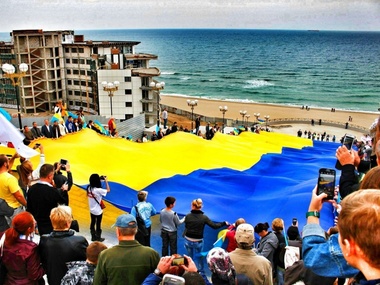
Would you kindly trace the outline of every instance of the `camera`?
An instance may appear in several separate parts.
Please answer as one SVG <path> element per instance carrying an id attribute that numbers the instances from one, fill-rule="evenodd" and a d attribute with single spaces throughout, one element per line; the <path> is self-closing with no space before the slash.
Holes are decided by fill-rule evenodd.
<path id="1" fill-rule="evenodd" d="M 59 168 L 62 170 L 66 170 L 66 163 L 67 165 L 68 161 L 64 159 L 61 159 L 60 162 L 61 167 Z"/>
<path id="2" fill-rule="evenodd" d="M 297 222 L 297 218 L 293 218 L 292 221 L 292 225 L 295 226 L 296 226 Z"/>
<path id="3" fill-rule="evenodd" d="M 105 180 L 107 176 L 103 175 L 101 175 L 100 178 L 100 180 Z"/>
<path id="4" fill-rule="evenodd" d="M 163 278 L 162 283 L 164 285 L 180 285 L 185 284 L 185 282 L 184 278 L 176 275 L 169 274 L 165 274 Z"/>
<path id="5" fill-rule="evenodd" d="M 172 266 L 188 265 L 187 264 L 187 259 L 185 257 L 181 256 L 174 258 L 172 262 Z"/>

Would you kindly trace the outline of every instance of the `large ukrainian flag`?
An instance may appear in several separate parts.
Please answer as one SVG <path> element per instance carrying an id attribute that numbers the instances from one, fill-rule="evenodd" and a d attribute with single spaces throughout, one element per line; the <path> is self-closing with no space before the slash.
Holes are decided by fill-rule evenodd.
<path id="1" fill-rule="evenodd" d="M 85 188 L 92 173 L 107 175 L 111 186 L 111 191 L 105 199 L 115 207 L 124 211 L 130 211 L 131 207 L 136 204 L 136 191 L 145 190 L 149 191 L 148 199 L 158 210 L 164 207 L 164 199 L 168 196 L 175 196 L 177 200 L 175 210 L 180 214 L 184 215 L 189 212 L 192 199 L 201 198 L 204 202 L 204 210 L 211 219 L 218 221 L 226 220 L 233 222 L 238 218 L 243 217 L 250 223 L 254 225 L 259 222 L 270 222 L 277 217 L 282 217 L 288 226 L 294 216 L 299 219 L 300 227 L 306 222 L 305 216 L 313 187 L 317 184 L 318 170 L 323 167 L 334 168 L 337 143 L 319 142 L 282 134 L 262 132 L 258 134 L 244 132 L 238 136 L 217 134 L 212 141 L 202 139 L 189 133 L 179 132 L 170 135 L 159 141 L 144 143 L 131 142 L 121 138 L 112 138 L 100 135 L 88 129 L 55 140 L 43 138 L 37 141 L 44 146 L 47 163 L 54 163 L 62 158 L 69 160 L 76 185 Z M 331 205 L 325 205 L 321 217 L 321 224 L 325 229 L 332 225 L 333 214 Z M 38 165 L 38 156 L 32 159 L 34 165 Z M 87 206 L 87 198 L 81 196 L 83 203 Z M 74 197 L 72 192 L 70 199 L 80 199 Z"/>

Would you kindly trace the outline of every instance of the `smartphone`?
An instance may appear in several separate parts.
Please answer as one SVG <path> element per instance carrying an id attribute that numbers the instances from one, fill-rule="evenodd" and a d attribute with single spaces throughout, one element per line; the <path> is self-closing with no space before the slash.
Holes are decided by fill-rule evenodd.
<path id="1" fill-rule="evenodd" d="M 352 148 L 355 138 L 355 136 L 350 134 L 345 134 L 342 145 L 346 146 L 346 148 L 350 151 Z M 336 169 L 340 170 L 342 169 L 342 165 L 340 163 L 338 159 L 335 166 Z"/>
<path id="2" fill-rule="evenodd" d="M 328 196 L 323 200 L 333 200 L 334 196 L 335 185 L 336 175 L 336 171 L 333 169 L 325 168 L 321 168 L 319 171 L 318 183 L 317 190 L 317 194 L 319 195 L 325 192 Z"/>
<path id="3" fill-rule="evenodd" d="M 33 148 L 34 149 L 36 149 L 40 147 L 40 144 L 38 143 L 37 142 Z"/>
<path id="4" fill-rule="evenodd" d="M 61 168 L 59 169 L 64 170 L 66 170 L 66 164 L 69 162 L 67 160 L 63 159 L 60 160 Z"/>
<path id="5" fill-rule="evenodd" d="M 293 218 L 292 221 L 292 225 L 296 226 L 297 222 L 297 218 Z"/>
<path id="6" fill-rule="evenodd" d="M 162 284 L 165 285 L 180 285 L 185 284 L 185 279 L 179 276 L 174 275 L 170 274 L 165 274 L 163 277 Z"/>
<path id="7" fill-rule="evenodd" d="M 174 258 L 172 262 L 172 266 L 188 265 L 187 264 L 187 259 L 185 257 L 179 256 L 181 257 Z"/>
<path id="8" fill-rule="evenodd" d="M 343 141 L 343 145 L 346 146 L 347 149 L 350 150 L 352 149 L 352 146 L 354 142 L 355 138 L 355 136 L 348 134 L 347 133 L 344 137 Z"/>

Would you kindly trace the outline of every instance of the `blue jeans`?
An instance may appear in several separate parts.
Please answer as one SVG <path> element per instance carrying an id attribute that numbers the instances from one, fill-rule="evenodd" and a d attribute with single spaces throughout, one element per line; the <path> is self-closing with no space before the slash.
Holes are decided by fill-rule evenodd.
<path id="1" fill-rule="evenodd" d="M 200 255 L 201 251 L 202 252 L 204 244 L 203 240 L 199 242 L 196 242 L 190 241 L 185 238 L 184 244 L 185 248 L 187 251 L 187 255 L 191 257 L 194 261 L 197 266 L 198 270 L 203 272 L 204 268 L 203 263 L 203 259 Z"/>
<path id="2" fill-rule="evenodd" d="M 277 266 L 277 275 L 276 277 L 277 281 L 277 285 L 284 285 L 284 279 L 285 269 L 281 268 L 282 267 Z"/>

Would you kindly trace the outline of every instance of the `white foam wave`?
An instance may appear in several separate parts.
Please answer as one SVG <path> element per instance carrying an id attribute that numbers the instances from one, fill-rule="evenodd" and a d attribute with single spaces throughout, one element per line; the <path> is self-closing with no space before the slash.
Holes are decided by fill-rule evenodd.
<path id="1" fill-rule="evenodd" d="M 267 81 L 265 80 L 256 79 L 252 80 L 248 80 L 244 83 L 247 83 L 242 87 L 247 89 L 254 88 L 258 88 L 268 86 L 273 86 L 274 84 Z"/>
<path id="2" fill-rule="evenodd" d="M 160 73 L 162 74 L 160 75 L 175 75 L 176 73 L 177 72 L 168 71 L 164 71 Z"/>
<path id="3" fill-rule="evenodd" d="M 185 77 L 182 77 L 179 79 L 185 81 L 190 79 L 190 77 L 189 77 L 183 76 Z"/>

